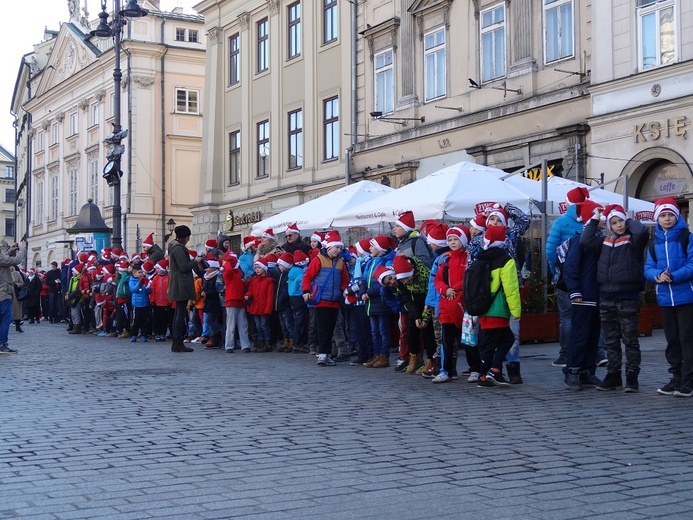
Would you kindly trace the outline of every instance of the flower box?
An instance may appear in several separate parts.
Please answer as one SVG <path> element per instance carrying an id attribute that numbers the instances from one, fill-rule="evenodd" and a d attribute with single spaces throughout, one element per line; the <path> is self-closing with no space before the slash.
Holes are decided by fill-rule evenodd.
<path id="1" fill-rule="evenodd" d="M 549 313 L 527 314 L 523 314 L 520 321 L 520 339 L 521 343 L 534 342 L 556 342 L 559 338 L 559 318 L 558 313 L 554 312 Z"/>

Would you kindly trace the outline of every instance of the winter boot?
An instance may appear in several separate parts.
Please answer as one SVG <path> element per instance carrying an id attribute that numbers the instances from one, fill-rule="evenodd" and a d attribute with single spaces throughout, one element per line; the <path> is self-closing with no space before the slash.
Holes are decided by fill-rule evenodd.
<path id="1" fill-rule="evenodd" d="M 409 353 L 409 363 L 406 369 L 406 374 L 415 374 L 419 368 L 423 367 L 423 360 L 421 354 L 413 354 Z"/>
<path id="2" fill-rule="evenodd" d="M 372 368 L 386 368 L 390 366 L 389 359 L 388 355 L 382 354 L 384 355 L 376 356 L 377 360 L 372 366 Z"/>
<path id="3" fill-rule="evenodd" d="M 193 349 L 185 346 L 183 339 L 184 338 L 174 338 L 173 341 L 172 346 L 171 348 L 172 352 L 192 352 L 195 350 Z"/>
<path id="4" fill-rule="evenodd" d="M 82 326 L 81 324 L 78 324 L 74 325 L 72 330 L 67 333 L 69 334 L 82 334 L 83 330 L 82 331 Z"/>
<path id="5" fill-rule="evenodd" d="M 421 373 L 422 377 L 429 379 L 433 379 L 439 374 L 440 370 L 440 357 L 434 357 L 431 361 L 430 367 L 424 369 Z"/>
<path id="6" fill-rule="evenodd" d="M 625 392 L 630 393 L 634 393 L 639 391 L 638 376 L 640 370 L 628 370 L 626 374 L 626 385 Z"/>
<path id="7" fill-rule="evenodd" d="M 24 332 L 22 328 L 21 327 L 20 320 L 14 320 L 15 325 L 16 329 L 16 332 L 21 333 L 23 333 Z"/>
<path id="8" fill-rule="evenodd" d="M 569 368 L 565 375 L 564 382 L 565 387 L 569 390 L 578 391 L 583 390 L 583 387 L 580 381 L 580 368 Z"/>
<path id="9" fill-rule="evenodd" d="M 294 341 L 291 339 L 287 339 L 285 343 L 285 345 L 283 349 L 283 352 L 287 353 L 291 353 L 293 350 L 294 345 Z"/>
<path id="10" fill-rule="evenodd" d="M 382 356 L 383 355 L 377 355 L 379 356 L 374 356 L 371 360 L 364 363 L 364 366 L 368 368 L 373 368 L 375 364 L 379 361 Z"/>
<path id="11" fill-rule="evenodd" d="M 583 387 L 589 387 L 593 388 L 602 383 L 602 380 L 595 375 L 591 373 L 589 369 L 580 370 L 579 379 L 580 382 Z"/>
<path id="12" fill-rule="evenodd" d="M 622 388 L 622 377 L 620 372 L 608 372 L 606 376 L 601 384 L 597 385 L 596 389 L 602 391 L 614 390 Z"/>
<path id="13" fill-rule="evenodd" d="M 523 382 L 520 371 L 520 362 L 510 362 L 506 364 L 506 368 L 508 375 L 510 384 L 522 384 Z"/>
<path id="14" fill-rule="evenodd" d="M 423 374 L 424 372 L 433 368 L 434 366 L 434 362 L 432 358 L 427 358 L 425 363 L 423 367 L 422 367 L 417 371 L 419 374 Z"/>

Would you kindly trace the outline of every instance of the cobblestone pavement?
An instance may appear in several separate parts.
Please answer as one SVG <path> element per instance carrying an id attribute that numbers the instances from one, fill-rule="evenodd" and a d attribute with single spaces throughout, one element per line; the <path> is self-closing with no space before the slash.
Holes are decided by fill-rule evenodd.
<path id="1" fill-rule="evenodd" d="M 62 325 L 25 325 L 26 334 L 10 336 L 20 354 L 0 356 L 0 518 L 61 519 L 86 518 L 163 518 L 412 519 L 435 518 L 611 519 L 690 518 L 693 483 L 693 400 L 657 395 L 654 390 L 667 381 L 662 331 L 642 340 L 643 368 L 640 393 L 582 391 L 574 394 L 563 388 L 561 370 L 550 365 L 558 350 L 556 344 L 523 346 L 523 385 L 505 389 L 481 389 L 462 380 L 435 386 L 421 377 L 341 364 L 335 367 L 317 368 L 314 356 L 290 354 L 250 354 L 197 350 L 191 354 L 171 354 L 168 343 L 131 344 L 128 340 L 67 335 Z"/>

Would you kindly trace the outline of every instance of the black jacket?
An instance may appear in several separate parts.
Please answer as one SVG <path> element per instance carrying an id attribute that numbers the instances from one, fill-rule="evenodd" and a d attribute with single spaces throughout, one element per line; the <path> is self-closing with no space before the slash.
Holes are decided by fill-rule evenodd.
<path id="1" fill-rule="evenodd" d="M 597 281 L 597 265 L 599 257 L 598 251 L 584 247 L 581 243 L 581 237 L 590 231 L 593 235 L 597 232 L 595 228 L 588 230 L 586 227 L 582 234 L 573 236 L 569 241 L 569 246 L 565 262 L 563 268 L 563 276 L 568 294 L 571 300 L 578 297 L 583 299 L 583 305 L 596 306 L 599 300 L 599 289 Z"/>
<path id="2" fill-rule="evenodd" d="M 61 280 L 61 273 L 60 269 L 50 269 L 46 274 L 46 284 L 48 285 L 49 293 L 61 293 L 61 283 L 56 285 L 56 280 Z"/>

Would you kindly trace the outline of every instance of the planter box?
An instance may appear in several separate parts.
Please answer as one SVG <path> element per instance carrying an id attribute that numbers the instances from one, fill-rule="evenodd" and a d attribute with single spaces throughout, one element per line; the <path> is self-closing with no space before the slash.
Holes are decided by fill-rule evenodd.
<path id="1" fill-rule="evenodd" d="M 556 342 L 559 338 L 559 318 L 558 313 L 545 313 L 541 314 L 523 314 L 520 321 L 520 339 L 521 343 L 534 342 Z"/>
<path id="2" fill-rule="evenodd" d="M 662 310 L 660 306 L 656 303 L 648 303 L 641 306 L 641 312 L 646 311 L 649 315 L 652 323 L 652 327 L 659 329 L 663 328 L 662 317 Z"/>
<path id="3" fill-rule="evenodd" d="M 639 317 L 638 332 L 640 336 L 652 336 L 653 326 L 653 321 L 656 311 L 644 305 L 640 310 Z M 660 317 L 661 315 L 661 308 L 660 310 Z"/>

